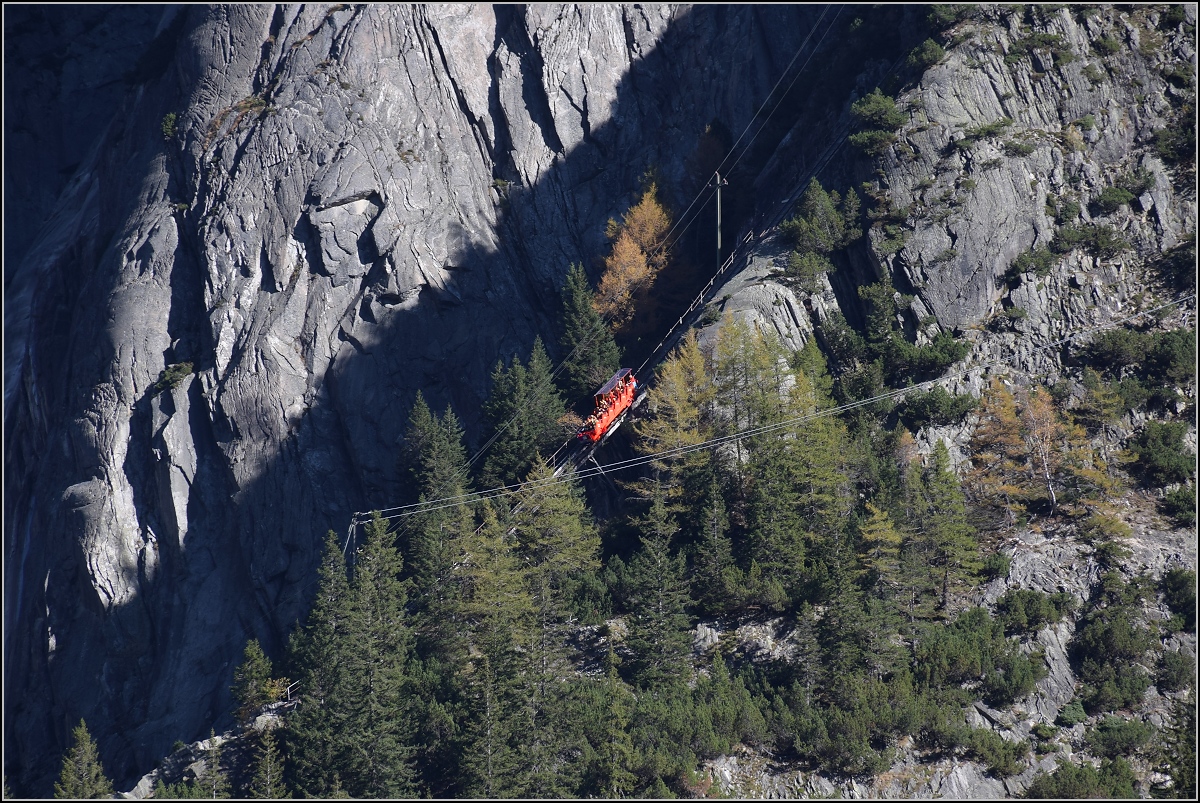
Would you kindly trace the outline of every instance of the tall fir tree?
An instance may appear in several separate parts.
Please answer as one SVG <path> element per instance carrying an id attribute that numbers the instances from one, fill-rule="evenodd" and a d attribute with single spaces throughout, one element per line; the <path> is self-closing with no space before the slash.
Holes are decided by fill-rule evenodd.
<path id="1" fill-rule="evenodd" d="M 604 724 L 602 736 L 596 748 L 597 758 L 596 791 L 609 798 L 617 799 L 626 797 L 635 789 L 637 778 L 632 770 L 636 760 L 635 750 L 629 731 L 633 705 L 633 695 L 617 673 L 618 659 L 610 643 L 605 663 L 606 672 L 603 684 Z"/>
<path id="2" fill-rule="evenodd" d="M 54 797 L 61 799 L 95 799 L 112 797 L 114 793 L 112 783 L 105 774 L 99 758 L 98 749 L 82 718 L 72 733 L 73 743 L 64 756 L 59 780 L 54 787 Z"/>
<path id="3" fill-rule="evenodd" d="M 568 734 L 562 703 L 567 690 L 559 679 L 570 672 L 565 639 L 573 616 L 572 583 L 583 573 L 594 572 L 598 565 L 599 539 L 575 482 L 553 482 L 552 469 L 537 457 L 513 517 L 517 556 L 523 565 L 535 615 L 526 671 L 532 682 L 524 716 L 525 739 L 522 747 L 521 796 L 540 796 L 565 794 L 562 756 Z"/>
<path id="4" fill-rule="evenodd" d="M 712 615 L 736 608 L 740 605 L 744 582 L 743 574 L 734 561 L 732 543 L 729 533 L 729 522 L 723 498 L 714 480 L 710 488 L 708 503 L 703 509 L 700 538 L 697 544 L 693 561 L 692 584 L 694 597 L 706 614 Z"/>
<path id="5" fill-rule="evenodd" d="M 245 646 L 242 663 L 235 669 L 234 681 L 231 691 L 238 706 L 237 716 L 241 720 L 246 722 L 261 706 L 274 701 L 274 691 L 272 685 L 272 667 L 270 659 L 264 653 L 257 639 L 251 639 Z"/>
<path id="6" fill-rule="evenodd" d="M 531 648 L 535 609 L 510 540 L 489 504 L 484 506 L 484 524 L 469 538 L 464 565 L 464 611 L 470 635 L 470 649 L 465 675 L 465 692 L 471 712 L 463 759 L 466 793 L 489 798 L 511 796 L 518 791 L 519 745 L 524 735 L 519 726 L 522 711 L 527 705 L 532 692 L 523 659 Z"/>
<path id="7" fill-rule="evenodd" d="M 484 428 L 489 445 L 480 473 L 482 487 L 490 488 L 517 483 L 531 469 L 538 453 L 547 454 L 560 443 L 566 432 L 562 420 L 566 409 L 552 379 L 552 367 L 539 336 L 535 341 L 527 367 L 515 356 L 507 369 L 502 361 L 498 363 L 491 376 L 492 389 L 483 410 Z"/>
<path id="8" fill-rule="evenodd" d="M 562 293 L 563 334 L 559 342 L 564 358 L 564 365 L 559 384 L 567 398 L 574 404 L 591 406 L 591 396 L 620 366 L 621 353 L 607 326 L 594 307 L 593 294 L 581 264 L 573 263 L 569 269 Z"/>
<path id="9" fill-rule="evenodd" d="M 289 756 L 290 786 L 302 796 L 317 797 L 332 796 L 334 778 L 344 771 L 346 720 L 349 714 L 345 703 L 346 651 L 348 643 L 347 620 L 350 601 L 350 587 L 342 548 L 334 532 L 328 531 L 318 577 L 318 591 L 305 625 L 293 635 L 290 645 L 290 660 L 300 684 L 298 706 L 287 719 L 284 735 Z"/>
<path id="10" fill-rule="evenodd" d="M 967 521 L 965 498 L 951 464 L 949 453 L 944 442 L 939 440 L 930 456 L 930 461 L 924 474 L 925 505 L 921 512 L 924 535 L 928 540 L 927 557 L 940 585 L 940 605 L 943 610 L 947 608 L 950 591 L 967 583 L 980 568 L 980 562 L 974 528 Z"/>
<path id="11" fill-rule="evenodd" d="M 224 749 L 223 745 L 224 739 L 216 737 L 215 730 L 210 730 L 209 745 L 204 751 L 204 774 L 197 779 L 196 787 L 203 791 L 204 798 L 219 799 L 229 798 L 231 794 L 231 786 L 228 773 L 221 766 Z"/>
<path id="12" fill-rule="evenodd" d="M 290 793 L 283 782 L 283 760 L 273 728 L 268 726 L 258 733 L 254 761 L 254 772 L 247 791 L 247 796 L 256 799 L 280 799 L 290 797 Z"/>
<path id="13" fill-rule="evenodd" d="M 406 612 L 407 596 L 406 583 L 401 580 L 403 562 L 385 521 L 377 512 L 366 526 L 363 546 L 357 551 L 345 620 L 344 663 L 347 750 L 344 778 L 354 780 L 347 790 L 358 796 L 383 797 L 405 797 L 416 792 L 412 762 L 413 703 L 408 672 L 411 659 L 411 634 Z"/>
<path id="14" fill-rule="evenodd" d="M 666 505 L 665 492 L 661 488 L 654 494 L 648 514 L 638 523 L 641 534 L 641 548 L 630 560 L 628 578 L 631 619 L 628 645 L 634 652 L 632 664 L 634 678 L 640 687 L 649 688 L 678 679 L 684 675 L 690 642 L 690 623 L 684 608 L 691 602 L 683 576 L 682 556 L 671 554 L 670 543 L 678 528 Z"/>

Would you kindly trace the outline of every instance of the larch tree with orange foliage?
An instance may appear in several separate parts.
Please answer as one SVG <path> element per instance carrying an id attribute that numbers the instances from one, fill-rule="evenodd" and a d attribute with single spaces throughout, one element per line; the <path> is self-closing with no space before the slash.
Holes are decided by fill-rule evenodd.
<path id="1" fill-rule="evenodd" d="M 639 201 L 625 213 L 620 224 L 613 220 L 608 223 L 608 237 L 614 241 L 612 251 L 605 261 L 605 270 L 596 293 L 595 306 L 598 313 L 610 320 L 614 330 L 619 329 L 632 319 L 635 306 L 635 296 L 646 291 L 669 258 L 664 240 L 670 228 L 670 217 L 657 199 L 657 186 L 651 182 Z"/>

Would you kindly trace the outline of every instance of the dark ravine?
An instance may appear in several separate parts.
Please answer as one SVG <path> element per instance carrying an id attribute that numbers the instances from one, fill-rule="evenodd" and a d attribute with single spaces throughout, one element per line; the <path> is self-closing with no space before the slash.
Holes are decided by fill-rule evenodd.
<path id="1" fill-rule="evenodd" d="M 1109 81 L 1094 87 L 1080 72 L 1092 54 L 1060 71 L 1006 64 L 983 44 L 1011 45 L 1021 20 L 1000 11 L 908 88 L 901 101 L 921 101 L 896 146 L 876 165 L 843 145 L 851 100 L 874 89 L 925 35 L 923 7 L 872 10 L 816 6 L 261 6 L 69 8 L 52 24 L 37 7 L 6 8 L 6 232 L 5 317 L 5 769 L 14 792 L 48 795 L 72 727 L 84 717 L 119 788 L 130 789 L 178 740 L 193 741 L 231 726 L 229 680 L 247 638 L 256 637 L 276 656 L 311 598 L 322 534 L 344 529 L 352 511 L 387 505 L 399 495 L 398 445 L 417 389 L 439 410 L 451 403 L 473 438 L 495 360 L 556 340 L 558 291 L 571 261 L 597 272 L 607 220 L 625 211 L 647 169 L 655 169 L 670 203 L 682 210 L 704 179 L 697 156 L 706 127 L 740 134 L 782 76 L 802 75 L 742 163 L 726 243 L 775 218 L 818 168 L 825 183 L 845 187 L 878 177 L 896 207 L 920 204 L 969 176 L 975 188 L 940 222 L 912 213 L 908 244 L 890 257 L 864 243 L 826 291 L 804 298 L 765 279 L 783 253 L 770 231 L 720 297 L 801 346 L 823 314 L 840 308 L 854 321 L 852 287 L 889 272 L 917 290 L 912 316 L 973 338 L 975 365 L 995 359 L 1015 338 L 981 329 L 1003 300 L 995 282 L 1015 256 L 1049 236 L 1044 189 L 1081 174 L 1080 192 L 1095 193 L 1120 171 L 1141 165 L 1159 177 L 1149 211 L 1118 218 L 1137 251 L 1118 266 L 1074 254 L 1040 287 L 1021 287 L 1026 350 L 1015 367 L 1051 373 L 1060 366 L 1036 348 L 1068 332 L 1114 319 L 1143 284 L 1143 264 L 1195 233 L 1195 186 L 1176 184 L 1147 144 L 1169 118 L 1172 91 L 1159 70 L 1167 62 L 1195 63 L 1194 40 L 1176 32 L 1148 55 L 1137 47 L 1139 22 L 1110 9 L 1082 24 L 1065 11 L 1043 24 L 1085 55 L 1093 39 L 1116 31 L 1133 46 L 1107 63 Z M 986 140 L 968 157 L 950 143 L 967 128 L 1007 115 L 1038 147 L 1016 159 Z M 1098 121 L 1083 152 L 1065 149 L 1064 133 L 1085 113 Z M 194 368 L 172 387 L 155 388 L 163 369 L 188 362 Z M 853 15 L 890 35 L 879 41 L 847 32 Z M 1099 289 L 1079 300 L 1065 289 L 1072 281 Z M 934 260 L 953 242 L 954 262 Z M 35 114 L 48 94 L 55 112 Z M 960 383 L 978 393 L 982 375 Z"/>

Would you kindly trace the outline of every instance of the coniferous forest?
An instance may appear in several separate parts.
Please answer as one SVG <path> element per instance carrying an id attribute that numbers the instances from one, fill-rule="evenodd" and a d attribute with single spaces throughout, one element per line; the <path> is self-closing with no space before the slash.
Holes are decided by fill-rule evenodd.
<path id="1" fill-rule="evenodd" d="M 1152 422 L 1118 454 L 1097 445 L 1097 436 L 1130 409 L 1161 407 L 1194 380 L 1194 336 L 1186 331 L 1109 330 L 1072 354 L 1084 397 L 996 372 L 981 398 L 951 395 L 938 385 L 897 396 L 905 376 L 936 377 L 966 352 L 952 337 L 915 347 L 896 326 L 894 291 L 884 283 L 863 287 L 864 331 L 833 318 L 820 335 L 841 366 L 835 377 L 814 337 L 794 353 L 773 336 L 730 316 L 700 336 L 691 329 L 657 369 L 643 412 L 608 448 L 627 451 L 636 468 L 593 479 L 590 492 L 570 471 L 556 478 L 547 457 L 574 432 L 592 389 L 620 365 L 620 321 L 629 319 L 666 218 L 650 189 L 610 235 L 620 244 L 631 227 L 652 233 L 612 251 L 601 293 L 593 295 L 583 270 L 572 265 L 562 291 L 560 365 L 556 370 L 542 342 L 496 366 L 484 414 L 485 440 L 472 458 L 454 409 L 436 412 L 417 394 L 398 462 L 410 489 L 408 516 L 372 516 L 349 541 L 329 532 L 312 609 L 275 665 L 252 640 L 233 679 L 238 718 L 246 723 L 293 688 L 281 727 L 257 732 L 236 784 L 223 767 L 219 740 L 210 740 L 202 777 L 156 788 L 156 796 L 547 797 L 703 796 L 713 784 L 702 763 L 742 747 L 835 777 L 867 779 L 891 768 L 901 748 L 974 760 L 999 779 L 1015 775 L 1055 747 L 1055 735 L 1087 718 L 1136 708 L 1148 687 L 1178 692 L 1194 685 L 1195 664 L 1186 653 L 1162 648 L 1171 632 L 1195 632 L 1195 573 L 1176 568 L 1158 582 L 1117 572 L 1128 530 L 1109 503 L 1127 490 L 1191 482 L 1193 460 L 1182 450 L 1183 423 Z M 1104 762 L 1039 774 L 1027 792 L 1032 797 L 1135 796 L 1131 757 L 1157 763 L 1173 797 L 1194 791 L 1195 719 L 1186 696 L 1162 729 L 1116 716 L 1099 717 L 1086 740 Z M 1045 527 L 1072 526 L 1093 544 L 1104 570 L 1085 602 L 1072 595 L 1011 588 L 990 608 L 972 603 L 984 583 L 1008 573 L 1004 535 L 1040 520 Z M 1076 699 L 1026 741 L 1007 740 L 967 717 L 975 703 L 1002 711 L 1031 693 L 1048 669 L 1031 636 L 1068 617 L 1077 623 L 1068 650 L 1081 682 Z M 787 230 L 796 247 L 787 274 L 856 238 L 857 198 L 828 193 L 814 180 Z M 107 788 L 84 723 L 65 759 L 59 795 L 84 796 Z M 965 419 L 976 421 L 964 464 L 956 467 L 943 440 L 922 452 L 911 430 Z M 786 648 L 752 654 L 732 631 L 746 622 L 771 623 L 785 633 Z M 1189 487 L 1183 486 L 1160 506 L 1179 523 L 1195 522 Z M 1155 626 L 1141 621 L 1141 603 L 1161 598 L 1176 616 Z M 696 640 L 698 622 L 723 633 L 706 645 Z"/>

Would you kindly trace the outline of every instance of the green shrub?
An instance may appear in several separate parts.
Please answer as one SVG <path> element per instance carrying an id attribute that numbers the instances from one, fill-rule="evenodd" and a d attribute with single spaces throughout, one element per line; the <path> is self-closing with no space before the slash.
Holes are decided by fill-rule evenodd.
<path id="1" fill-rule="evenodd" d="M 156 391 L 160 391 L 170 388 L 174 388 L 187 376 L 193 373 L 193 364 L 190 362 L 183 362 L 167 366 L 160 374 L 158 379 L 153 386 Z"/>
<path id="2" fill-rule="evenodd" d="M 993 668 L 985 676 L 982 688 L 984 698 L 991 705 L 998 707 L 1007 706 L 1031 693 L 1038 682 L 1049 674 L 1044 659 L 1044 654 L 1036 652 L 1027 656 L 1014 649 L 1008 649 L 997 654 L 993 659 Z"/>
<path id="3" fill-rule="evenodd" d="M 1072 700 L 1059 711 L 1056 721 L 1060 725 L 1064 727 L 1071 727 L 1085 720 L 1087 716 L 1081 701 L 1077 698 Z"/>
<path id="4" fill-rule="evenodd" d="M 938 43 L 931 39 L 926 39 L 922 44 L 912 50 L 907 59 L 908 67 L 922 71 L 937 64 L 945 56 L 945 51 Z"/>
<path id="5" fill-rule="evenodd" d="M 1097 755 L 1111 759 L 1120 756 L 1130 756 L 1145 744 L 1153 733 L 1153 728 L 1145 723 L 1138 721 L 1125 721 L 1115 716 L 1108 716 L 1086 735 L 1085 740 L 1090 750 Z"/>
<path id="6" fill-rule="evenodd" d="M 908 117 L 896 107 L 894 100 L 876 88 L 873 92 L 854 102 L 851 106 L 851 114 L 856 125 L 861 128 L 875 128 L 893 132 L 898 129 L 908 121 Z"/>
<path id="7" fill-rule="evenodd" d="M 1011 557 L 999 552 L 987 555 L 983 560 L 981 571 L 984 577 L 990 580 L 997 578 L 1007 578 L 1011 567 Z"/>
<path id="8" fill-rule="evenodd" d="M 1157 384 L 1174 384 L 1181 385 L 1192 382 L 1195 376 L 1196 356 L 1196 330 L 1176 329 L 1154 335 L 1147 353 L 1146 366 L 1148 379 Z"/>
<path id="9" fill-rule="evenodd" d="M 1085 358 L 1090 364 L 1110 370 L 1117 368 L 1136 366 L 1144 360 L 1152 344 L 1152 336 L 1132 330 L 1123 328 L 1109 330 L 1099 333 L 1085 348 Z"/>
<path id="10" fill-rule="evenodd" d="M 896 142 L 896 134 L 881 130 L 867 130 L 851 134 L 848 138 L 850 144 L 860 149 L 871 156 L 879 156 L 885 153 L 892 143 Z"/>
<path id="11" fill-rule="evenodd" d="M 1106 604 L 1093 610 L 1084 617 L 1069 644 L 1069 654 L 1078 667 L 1077 674 L 1084 684 L 1083 705 L 1088 712 L 1111 711 L 1132 706 L 1139 701 L 1150 683 L 1149 677 L 1137 663 L 1157 643 L 1148 630 L 1133 623 L 1131 619 L 1132 611 L 1140 592 L 1139 584 L 1126 584 L 1113 572 L 1102 578 L 1097 600 Z"/>
<path id="12" fill-rule="evenodd" d="M 1092 43 L 1094 50 L 1102 56 L 1109 56 L 1114 54 L 1121 50 L 1122 46 L 1120 42 L 1110 37 L 1101 37 Z"/>
<path id="13" fill-rule="evenodd" d="M 1048 276 L 1053 266 L 1057 260 L 1057 256 L 1046 247 L 1039 247 L 1019 255 L 1010 266 L 1006 273 L 1006 277 L 1019 279 L 1022 273 L 1035 272 L 1037 276 L 1043 278 Z M 1020 286 L 1018 281 L 1016 286 Z"/>
<path id="14" fill-rule="evenodd" d="M 1040 770 L 1024 794 L 1025 798 L 1054 800 L 1096 798 L 1137 798 L 1134 786 L 1136 779 L 1128 763 L 1122 758 L 1102 761 L 1099 771 L 1088 764 L 1077 764 L 1061 759 L 1053 775 Z"/>
<path id="15" fill-rule="evenodd" d="M 1169 609 L 1183 620 L 1183 629 L 1189 632 L 1196 632 L 1196 573 L 1191 570 L 1177 567 L 1169 570 L 1164 574 L 1160 582 L 1160 590 Z"/>
<path id="16" fill-rule="evenodd" d="M 1154 147 L 1162 159 L 1169 164 L 1178 165 L 1190 164 L 1194 161 L 1196 148 L 1196 114 L 1194 97 L 1182 106 L 1167 126 L 1156 133 L 1154 137 Z"/>
<path id="17" fill-rule="evenodd" d="M 1056 231 L 1049 248 L 1056 253 L 1063 254 L 1077 248 L 1083 248 L 1093 256 L 1110 258 L 1130 248 L 1129 244 L 1118 235 L 1112 228 L 1098 224 L 1091 223 L 1077 226 L 1065 226 Z"/>
<path id="18" fill-rule="evenodd" d="M 1117 180 L 1116 186 L 1127 191 L 1134 197 L 1140 196 L 1154 188 L 1156 181 L 1154 174 L 1144 168 L 1138 168 L 1132 173 L 1124 175 Z"/>
<path id="19" fill-rule="evenodd" d="M 1134 199 L 1135 195 L 1120 187 L 1111 186 L 1104 189 L 1093 201 L 1094 210 L 1104 214 L 1110 214 L 1116 211 L 1123 205 L 1127 204 Z"/>
<path id="20" fill-rule="evenodd" d="M 166 114 L 162 121 L 161 128 L 164 140 L 170 141 L 175 138 L 177 117 L 175 113 L 171 112 Z"/>
<path id="21" fill-rule="evenodd" d="M 999 778 L 1005 778 L 1019 773 L 1023 768 L 1023 760 L 1031 750 L 1028 741 L 1009 742 L 993 731 L 981 729 L 971 729 L 965 742 L 969 753 L 987 766 L 991 774 Z"/>
<path id="22" fill-rule="evenodd" d="M 817 292 L 822 288 L 818 278 L 835 270 L 835 266 L 822 254 L 810 251 L 804 252 L 793 252 L 789 255 L 787 269 L 783 277 L 790 283 L 809 293 Z"/>
<path id="23" fill-rule="evenodd" d="M 1054 219 L 1060 225 L 1072 222 L 1080 217 L 1081 207 L 1077 201 L 1070 199 L 1061 199 L 1054 213 Z"/>
<path id="24" fill-rule="evenodd" d="M 1058 728 L 1048 723 L 1037 723 L 1031 729 L 1034 735 L 1043 740 L 1048 740 L 1053 738 L 1058 732 Z"/>
<path id="25" fill-rule="evenodd" d="M 959 421 L 978 405 L 978 400 L 970 394 L 952 395 L 941 386 L 937 385 L 927 392 L 913 391 L 906 396 L 900 411 L 900 418 L 910 430 L 915 431 L 928 424 L 944 425 Z"/>
<path id="26" fill-rule="evenodd" d="M 1026 156 L 1032 154 L 1036 147 L 1032 144 L 1015 140 L 1005 141 L 1004 148 L 1006 155 L 1013 157 Z"/>
<path id="27" fill-rule="evenodd" d="M 1131 447 L 1132 452 L 1145 480 L 1152 485 L 1159 486 L 1190 480 L 1194 469 L 1194 457 L 1185 450 L 1183 440 L 1187 427 L 1185 423 L 1160 422 L 1150 421 Z"/>
<path id="28" fill-rule="evenodd" d="M 1128 548 L 1116 541 L 1109 540 L 1098 543 L 1095 547 L 1094 556 L 1097 562 L 1102 566 L 1109 569 L 1118 569 L 1123 561 L 1130 557 L 1132 553 Z"/>
<path id="29" fill-rule="evenodd" d="M 973 140 L 997 136 L 1002 133 L 1013 124 L 1013 120 L 1006 116 L 995 121 L 964 131 L 964 135 L 969 139 Z"/>
<path id="30" fill-rule="evenodd" d="M 1195 525 L 1197 520 L 1196 509 L 1196 488 L 1187 486 L 1181 486 L 1165 495 L 1159 506 L 1160 512 L 1164 515 L 1170 517 L 1178 527 L 1190 527 Z"/>
<path id="31" fill-rule="evenodd" d="M 1173 4 L 1165 6 L 1159 18 L 1158 27 L 1162 30 L 1173 30 L 1177 29 L 1179 25 L 1186 21 L 1186 16 L 1185 9 L 1183 4 Z"/>
<path id="32" fill-rule="evenodd" d="M 1050 595 L 1038 591 L 1023 589 L 1012 589 L 1004 594 L 997 602 L 997 616 L 1003 622 L 1006 633 L 1037 633 L 1044 625 L 1057 623 L 1075 609 L 1076 601 L 1070 593 L 1060 592 Z"/>
<path id="33" fill-rule="evenodd" d="M 1181 691 L 1193 685 L 1196 677 L 1196 665 L 1194 659 L 1189 655 L 1180 651 L 1166 651 L 1161 655 L 1157 670 L 1155 684 L 1160 692 L 1172 692 Z"/>
<path id="34" fill-rule="evenodd" d="M 936 4 L 930 6 L 930 12 L 927 19 L 930 26 L 940 31 L 944 30 L 963 20 L 973 18 L 976 14 L 979 7 L 975 4 Z"/>
<path id="35" fill-rule="evenodd" d="M 1111 515 L 1095 512 L 1090 515 L 1079 526 L 1079 535 L 1088 542 L 1093 543 L 1111 540 L 1115 538 L 1126 538 L 1132 536 L 1132 530 L 1130 526 L 1116 517 Z"/>
<path id="36" fill-rule="evenodd" d="M 1089 81 L 1093 86 L 1097 86 L 1103 82 L 1105 78 L 1105 73 L 1092 64 L 1088 64 L 1083 68 L 1082 73 Z"/>

